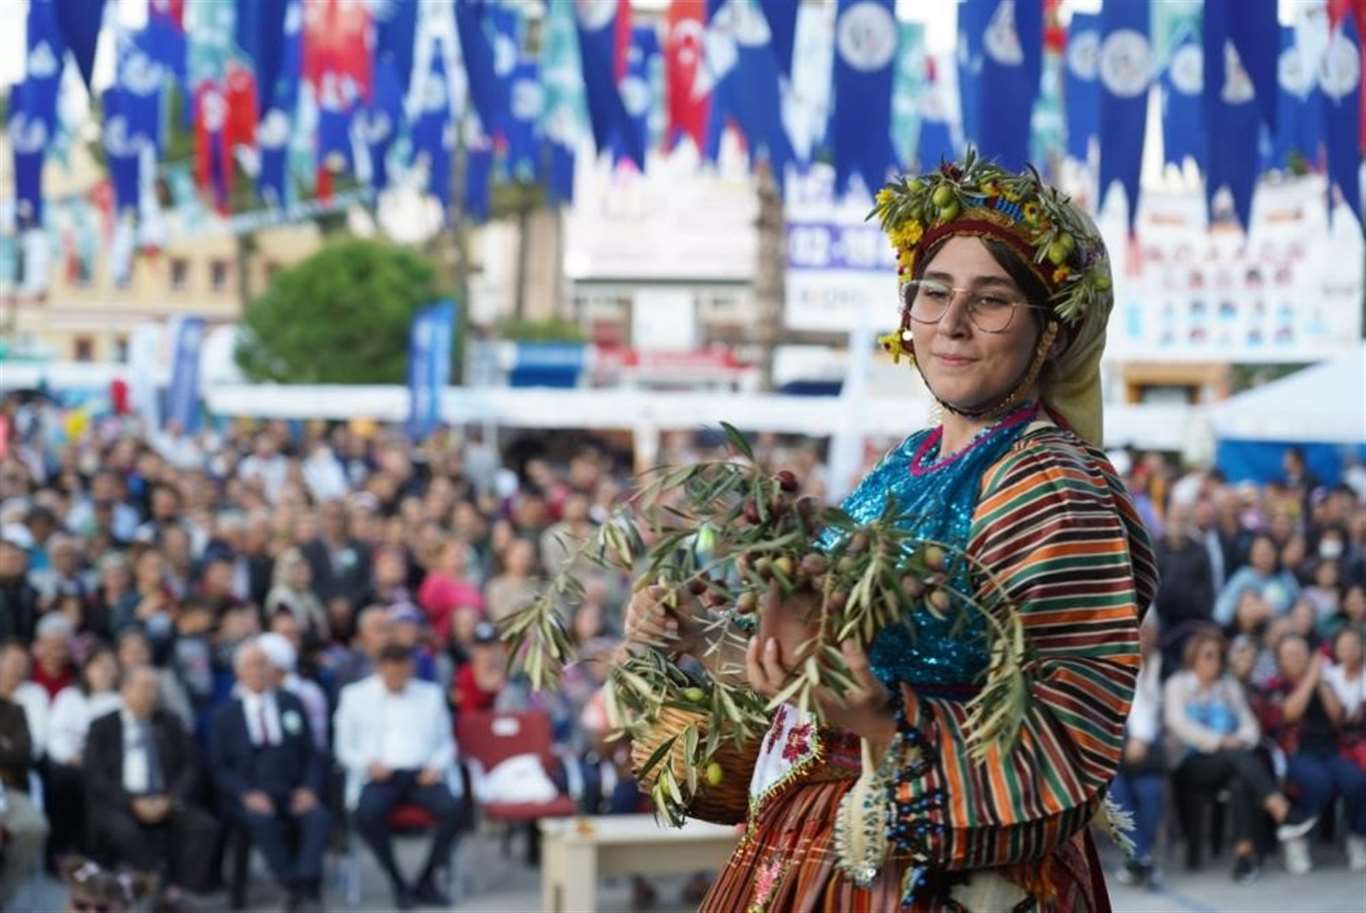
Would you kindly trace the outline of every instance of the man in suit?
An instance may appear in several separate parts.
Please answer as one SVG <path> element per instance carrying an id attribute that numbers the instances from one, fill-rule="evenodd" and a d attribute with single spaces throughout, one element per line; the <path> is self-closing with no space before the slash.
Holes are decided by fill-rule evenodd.
<path id="1" fill-rule="evenodd" d="M 120 692 L 124 708 L 95 720 L 89 728 L 83 762 L 90 813 L 90 835 L 95 857 L 105 864 L 124 864 L 136 870 L 158 872 L 173 896 L 181 886 L 200 893 L 210 887 L 219 825 L 209 814 L 194 804 L 200 784 L 197 754 L 194 744 L 174 717 L 157 707 L 159 681 L 155 668 L 144 666 L 127 670 Z"/>
<path id="2" fill-rule="evenodd" d="M 393 642 L 380 650 L 374 675 L 343 688 L 334 721 L 336 759 L 347 770 L 347 805 L 352 809 L 356 828 L 370 847 L 391 881 L 397 908 L 410 909 L 417 903 L 448 907 L 451 902 L 436 885 L 435 870 L 447 861 L 459 826 L 458 780 L 455 766 L 456 754 L 451 719 L 443 694 L 436 684 L 414 679 L 410 650 Z M 397 867 L 390 838 L 387 816 L 399 804 L 419 805 L 434 817 L 435 825 L 430 854 L 415 886 L 410 888 Z"/>
<path id="3" fill-rule="evenodd" d="M 344 505 L 339 501 L 323 502 L 319 509 L 319 537 L 300 545 L 302 553 L 311 566 L 315 591 L 330 611 L 334 603 L 343 602 L 354 612 L 370 588 L 371 551 L 369 546 L 351 537 Z"/>
<path id="4" fill-rule="evenodd" d="M 0 830 L 4 835 L 0 866 L 0 909 L 6 909 L 42 854 L 48 831 L 48 822 L 28 794 L 33 756 L 32 742 L 24 709 L 18 704 L 4 696 L 0 696 Z"/>
<path id="5" fill-rule="evenodd" d="M 233 698 L 218 709 L 214 715 L 210 751 L 213 774 L 225 808 L 246 828 L 288 896 L 287 909 L 291 911 L 320 906 L 322 862 L 329 829 L 329 814 L 319 801 L 323 788 L 322 756 L 315 748 L 303 703 L 292 693 L 273 687 L 273 674 L 261 644 L 255 638 L 240 645 L 233 656 L 237 687 Z M 292 830 L 298 838 L 293 848 L 288 839 Z"/>

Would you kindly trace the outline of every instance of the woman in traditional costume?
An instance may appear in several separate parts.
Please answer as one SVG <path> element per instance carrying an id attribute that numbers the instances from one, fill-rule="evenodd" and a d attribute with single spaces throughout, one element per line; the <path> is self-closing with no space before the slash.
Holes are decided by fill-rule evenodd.
<path id="1" fill-rule="evenodd" d="M 943 412 L 938 425 L 912 434 L 863 479 L 843 507 L 858 522 L 869 522 L 892 495 L 914 537 L 947 545 L 946 592 L 970 593 L 981 606 L 1007 603 L 1023 623 L 1025 686 L 1006 711 L 1018 716 L 1018 737 L 976 753 L 966 704 L 981 685 L 992 657 L 982 618 L 962 607 L 921 603 L 908 620 L 878 632 L 866 654 L 849 641 L 842 651 L 861 690 L 842 699 L 820 694 L 822 720 L 782 704 L 756 747 L 745 835 L 700 908 L 718 913 L 923 910 L 1107 911 L 1108 899 L 1087 826 L 1100 810 L 1124 748 L 1124 726 L 1140 661 L 1136 626 L 1154 591 L 1155 571 L 1149 539 L 1116 472 L 1102 452 L 1099 364 L 1112 299 L 1107 254 L 1091 220 L 1035 174 L 1010 173 L 970 155 L 963 163 L 893 183 L 878 194 L 876 211 L 899 256 L 901 327 L 882 342 L 896 358 L 910 358 Z M 749 686 L 770 697 L 786 686 L 810 630 L 800 598 L 774 595 L 743 658 Z M 643 642 L 668 638 L 718 670 L 694 614 L 659 609 L 647 588 L 630 607 L 628 633 Z"/>

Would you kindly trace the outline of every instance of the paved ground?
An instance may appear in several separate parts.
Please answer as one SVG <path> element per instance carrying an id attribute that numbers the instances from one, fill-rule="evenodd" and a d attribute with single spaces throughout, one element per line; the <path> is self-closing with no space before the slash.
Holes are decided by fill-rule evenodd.
<path id="1" fill-rule="evenodd" d="M 1275 861 L 1269 861 L 1258 881 L 1247 886 L 1232 883 L 1225 860 L 1213 860 L 1199 873 L 1172 872 L 1158 890 L 1129 888 L 1109 880 L 1115 913 L 1283 913 L 1366 913 L 1366 877 L 1349 871 L 1331 848 L 1315 847 L 1315 857 L 1321 866 L 1308 876 L 1296 877 L 1285 873 Z M 503 857 L 496 843 L 484 837 L 477 846 L 465 845 L 475 885 L 452 910 L 461 913 L 534 913 L 540 908 L 538 873 L 521 862 L 517 844 L 512 858 Z M 329 885 L 328 910 L 338 913 L 352 909 L 362 913 L 392 909 L 391 901 L 382 878 L 368 856 L 363 854 L 361 904 L 349 909 L 337 879 Z M 63 896 L 55 883 L 32 884 L 11 909 L 17 913 L 61 913 Z M 278 911 L 281 899 L 257 859 L 249 897 L 251 912 Z M 632 913 L 630 884 L 623 879 L 600 886 L 600 913 Z M 695 908 L 681 902 L 680 895 L 685 879 L 671 876 L 655 881 L 660 896 L 654 913 L 684 913 Z M 416 868 L 424 847 L 405 841 L 400 852 L 410 870 Z M 201 897 L 198 908 L 205 913 L 227 910 L 225 896 Z M 329 872 L 339 877 L 340 868 L 330 861 Z"/>

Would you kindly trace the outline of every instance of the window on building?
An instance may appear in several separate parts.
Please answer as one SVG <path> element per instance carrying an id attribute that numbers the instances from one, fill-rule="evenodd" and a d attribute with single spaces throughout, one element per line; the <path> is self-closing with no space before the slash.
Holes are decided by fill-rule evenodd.
<path id="1" fill-rule="evenodd" d="M 229 266 L 226 260 L 216 259 L 210 262 L 210 281 L 211 291 L 220 292 L 227 290 Z"/>
<path id="2" fill-rule="evenodd" d="M 117 363 L 124 364 L 128 363 L 129 353 L 129 341 L 128 336 L 116 336 L 114 343 L 114 358 Z"/>
<path id="3" fill-rule="evenodd" d="M 172 291 L 182 291 L 187 288 L 189 279 L 189 261 L 184 258 L 172 258 L 170 262 L 170 287 Z"/>
<path id="4" fill-rule="evenodd" d="M 77 336 L 73 341 L 73 360 L 77 362 L 90 362 L 94 361 L 94 341 L 92 337 L 88 336 Z"/>

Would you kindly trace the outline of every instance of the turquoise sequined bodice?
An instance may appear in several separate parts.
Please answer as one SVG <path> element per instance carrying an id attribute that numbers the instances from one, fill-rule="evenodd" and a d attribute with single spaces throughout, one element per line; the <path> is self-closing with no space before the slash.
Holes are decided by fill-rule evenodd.
<path id="1" fill-rule="evenodd" d="M 884 458 L 843 502 L 842 507 L 857 522 L 870 522 L 882 512 L 889 495 L 896 498 L 900 513 L 908 518 L 900 525 L 918 538 L 946 543 L 956 550 L 965 550 L 984 472 L 1008 451 L 1038 412 L 1033 404 L 1016 410 L 995 425 L 982 431 L 969 446 L 942 462 L 936 462 L 939 430 L 931 429 L 915 433 Z M 923 607 L 915 609 L 909 625 L 891 625 L 876 635 L 869 653 L 871 669 L 887 685 L 903 682 L 914 685 L 963 685 L 975 682 L 986 667 L 988 658 L 982 635 L 982 622 L 977 617 L 964 624 L 951 612 L 942 620 Z M 973 592 L 963 561 L 951 562 L 949 586 L 961 592 Z"/>

